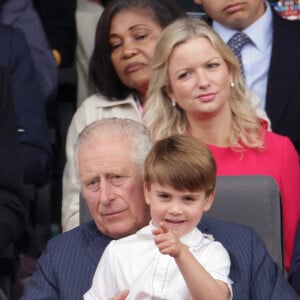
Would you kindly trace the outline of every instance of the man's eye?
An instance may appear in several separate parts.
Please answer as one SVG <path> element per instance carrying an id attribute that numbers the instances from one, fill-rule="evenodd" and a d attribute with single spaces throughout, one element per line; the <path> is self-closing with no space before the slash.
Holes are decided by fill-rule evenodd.
<path id="1" fill-rule="evenodd" d="M 93 179 L 88 181 L 85 183 L 85 184 L 87 188 L 92 189 L 96 188 L 98 186 L 99 180 L 97 179 Z"/>
<path id="2" fill-rule="evenodd" d="M 119 175 L 115 175 L 111 177 L 111 182 L 116 185 L 119 185 L 121 182 L 123 177 Z"/>

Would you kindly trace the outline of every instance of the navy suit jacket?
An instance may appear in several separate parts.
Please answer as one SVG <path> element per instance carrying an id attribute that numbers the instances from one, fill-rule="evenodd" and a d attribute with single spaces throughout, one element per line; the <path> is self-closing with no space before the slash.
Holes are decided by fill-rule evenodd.
<path id="1" fill-rule="evenodd" d="M 1 44 L 0 51 L 0 66 L 3 66 L 9 72 L 11 83 L 11 90 L 17 118 L 17 123 L 18 129 L 23 131 L 20 133 L 21 147 L 21 152 L 24 171 L 24 179 L 25 183 L 40 186 L 48 181 L 50 174 L 52 154 L 47 120 L 45 102 L 43 99 L 31 56 L 28 45 L 22 33 L 18 30 L 4 25 L 0 25 L 0 40 Z"/>
<path id="2" fill-rule="evenodd" d="M 268 81 L 266 100 L 266 110 L 271 122 L 272 130 L 280 134 L 288 136 L 294 144 L 299 154 L 300 152 L 300 67 L 300 61 L 299 57 L 300 49 L 300 21 L 291 21 L 281 18 L 275 11 L 273 14 L 273 42 Z"/>
<path id="3" fill-rule="evenodd" d="M 110 239 L 102 235 L 97 229 L 94 223 L 90 221 L 49 241 L 46 249 L 40 258 L 34 275 L 25 288 L 25 293 L 21 299 L 27 299 L 52 300 L 56 299 L 69 300 L 82 300 L 83 295 L 91 286 L 93 276 L 100 258 Z M 284 278 L 282 272 L 267 253 L 263 243 L 255 232 L 250 228 L 228 222 L 218 220 L 207 217 L 203 217 L 199 227 L 202 232 L 212 234 L 221 242 L 229 252 L 232 263 L 230 277 L 233 281 L 233 299 L 240 300 L 295 300 L 299 298 Z"/>
<path id="4" fill-rule="evenodd" d="M 300 297 L 300 219 L 298 223 L 297 230 L 294 245 L 293 253 L 290 270 L 289 271 L 289 281 L 290 283 L 297 292 Z"/>

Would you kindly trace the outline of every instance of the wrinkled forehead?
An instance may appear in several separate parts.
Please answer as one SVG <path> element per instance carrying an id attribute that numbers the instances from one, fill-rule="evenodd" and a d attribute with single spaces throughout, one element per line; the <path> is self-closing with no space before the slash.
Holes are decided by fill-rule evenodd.
<path id="1" fill-rule="evenodd" d="M 106 172 L 110 172 L 110 169 L 115 172 L 118 170 L 123 170 L 126 168 L 132 168 L 134 164 L 132 151 L 131 146 L 128 140 L 119 136 L 120 137 L 108 135 L 110 133 L 105 133 L 98 136 L 90 136 L 79 146 L 77 155 L 79 171 L 89 168 L 94 169 L 98 168 Z"/>

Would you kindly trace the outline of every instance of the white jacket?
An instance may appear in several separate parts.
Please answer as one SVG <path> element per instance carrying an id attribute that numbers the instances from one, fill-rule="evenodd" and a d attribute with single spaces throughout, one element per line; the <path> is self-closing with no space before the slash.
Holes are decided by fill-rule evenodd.
<path id="1" fill-rule="evenodd" d="M 85 100 L 77 110 L 74 115 L 68 130 L 66 141 L 66 162 L 63 175 L 63 188 L 62 211 L 62 230 L 65 231 L 69 230 L 79 225 L 79 203 L 80 185 L 75 163 L 75 146 L 79 133 L 83 130 L 85 126 L 97 120 L 113 117 L 126 118 L 141 122 L 142 122 L 142 117 L 136 105 L 133 95 L 129 95 L 125 100 L 112 101 L 108 101 L 107 98 L 99 94 L 94 94 Z"/>

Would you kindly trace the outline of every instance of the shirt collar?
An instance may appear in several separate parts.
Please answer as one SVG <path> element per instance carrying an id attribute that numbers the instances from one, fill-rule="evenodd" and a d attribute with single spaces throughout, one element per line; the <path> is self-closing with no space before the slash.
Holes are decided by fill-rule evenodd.
<path id="1" fill-rule="evenodd" d="M 273 32 L 273 16 L 271 8 L 269 3 L 265 1 L 266 5 L 266 10 L 263 16 L 262 16 L 254 23 L 247 27 L 244 31 L 260 51 L 265 51 L 268 45 L 272 42 Z M 222 38 L 226 44 L 229 40 L 237 31 L 226 27 L 219 23 L 215 21 L 213 21 L 212 25 L 214 29 Z M 259 32 L 259 34 L 256 33 Z"/>

